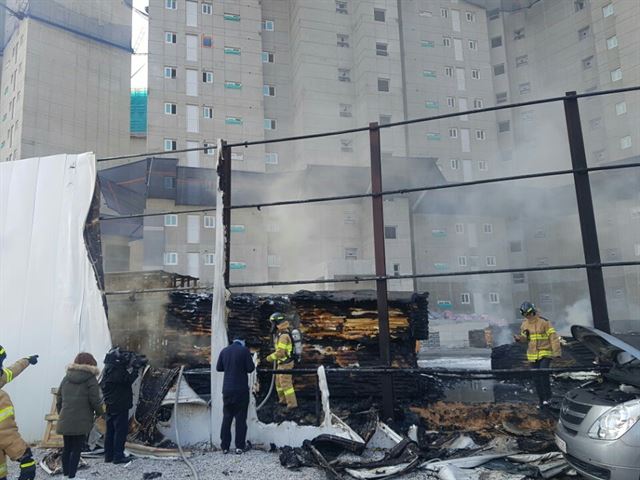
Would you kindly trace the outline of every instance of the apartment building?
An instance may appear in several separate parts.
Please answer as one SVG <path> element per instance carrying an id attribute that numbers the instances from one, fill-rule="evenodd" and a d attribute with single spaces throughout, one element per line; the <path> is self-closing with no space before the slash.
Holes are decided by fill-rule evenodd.
<path id="1" fill-rule="evenodd" d="M 9 0 L 2 6 L 4 21 L 2 27 L 4 33 L 0 95 L 0 161 L 65 153 L 94 152 L 98 155 L 114 155 L 129 152 L 129 108 L 131 36 L 131 9 L 127 2 L 105 2 L 98 0 L 52 0 L 44 2 L 28 2 Z"/>
<path id="2" fill-rule="evenodd" d="M 433 0 L 411 1 L 377 0 L 212 2 L 208 0 L 149 0 L 149 103 L 147 149 L 153 151 L 212 146 L 216 138 L 234 141 L 270 139 L 441 114 L 564 94 L 568 90 L 588 91 L 640 84 L 638 29 L 640 4 L 623 0 L 547 0 L 535 1 Z M 575 263 L 583 262 L 572 181 L 563 177 L 502 188 L 390 198 L 384 203 L 388 274 L 437 273 Z M 571 167 L 562 104 L 462 116 L 381 131 L 385 187 L 419 186 Z M 339 278 L 374 272 L 369 200 L 301 207 L 295 206 L 232 212 L 232 275 L 233 282 Z M 235 199 L 272 200 L 368 191 L 369 137 L 364 133 L 233 149 Z M 433 308 L 513 319 L 516 306 L 526 298 L 540 304 L 548 315 L 562 315 L 565 309 L 588 296 L 584 271 L 499 274 L 483 278 L 467 276 L 392 281 L 390 289 L 431 291 Z M 211 281 L 212 242 L 211 213 L 144 220 L 144 237 L 131 252 L 130 269 L 163 269 Z M 631 93 L 580 101 L 589 164 L 626 161 L 639 155 L 640 94 Z M 639 201 L 632 187 L 600 195 L 593 186 L 603 258 L 638 259 L 637 242 L 620 244 L 619 230 L 640 233 L 633 217 Z M 629 306 L 640 296 L 636 267 L 605 270 L 613 317 L 626 318 L 635 312 L 622 307 L 621 292 Z M 175 154 L 176 168 L 187 173 L 214 167 L 214 150 Z M 191 204 L 172 196 L 146 202 L 146 212 L 186 208 Z M 315 284 L 308 288 L 371 288 L 371 284 Z"/>

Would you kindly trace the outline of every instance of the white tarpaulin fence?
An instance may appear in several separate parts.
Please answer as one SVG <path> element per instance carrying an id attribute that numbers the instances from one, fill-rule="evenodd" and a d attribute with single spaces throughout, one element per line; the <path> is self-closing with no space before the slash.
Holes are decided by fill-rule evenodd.
<path id="1" fill-rule="evenodd" d="M 89 351 L 100 363 L 110 346 L 110 337 L 101 296 L 83 237 L 83 231 L 97 179 L 95 157 L 91 152 L 79 155 L 60 155 L 0 163 L 0 344 L 6 348 L 8 355 L 6 364 L 25 356 L 39 353 L 41 362 L 26 371 L 6 388 L 12 397 L 20 430 L 27 441 L 40 440 L 45 427 L 44 417 L 49 411 L 52 399 L 50 388 L 58 386 L 65 372 L 65 368 L 79 351 Z"/>

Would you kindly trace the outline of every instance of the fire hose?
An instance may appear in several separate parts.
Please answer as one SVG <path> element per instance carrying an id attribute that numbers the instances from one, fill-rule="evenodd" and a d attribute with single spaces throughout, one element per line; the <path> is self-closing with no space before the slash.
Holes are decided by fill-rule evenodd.
<path id="1" fill-rule="evenodd" d="M 275 374 L 272 374 L 270 387 L 267 393 L 267 394 L 260 404 L 256 407 L 256 411 L 260 410 L 266 403 L 267 401 L 270 397 L 273 391 L 273 389 L 275 382 Z M 276 370 L 277 366 L 276 362 L 274 359 L 273 366 L 273 370 Z"/>
<path id="2" fill-rule="evenodd" d="M 181 366 L 178 376 L 177 380 L 175 397 L 174 402 L 174 422 L 176 438 L 176 442 L 182 459 L 187 465 L 190 469 L 195 479 L 199 480 L 199 476 L 196 470 L 191 462 L 187 458 L 182 448 L 180 437 L 178 424 L 179 422 L 178 420 L 179 416 L 177 410 L 181 383 L 183 374 L 184 366 Z"/>

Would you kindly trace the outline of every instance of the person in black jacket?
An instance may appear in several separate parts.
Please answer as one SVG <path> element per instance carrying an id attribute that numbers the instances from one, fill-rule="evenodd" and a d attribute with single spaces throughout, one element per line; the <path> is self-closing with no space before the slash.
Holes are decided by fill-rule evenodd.
<path id="1" fill-rule="evenodd" d="M 133 393 L 132 386 L 138 375 L 138 370 L 130 362 L 136 356 L 126 355 L 116 347 L 107 354 L 104 361 L 105 366 L 100 384 L 106 408 L 105 462 L 119 464 L 130 462 L 131 457 L 124 454 L 124 448 L 128 432 L 129 420 L 129 411 L 133 405 Z"/>
<path id="2" fill-rule="evenodd" d="M 221 447 L 224 454 L 228 453 L 231 441 L 231 424 L 235 418 L 235 436 L 236 454 L 242 454 L 246 449 L 247 415 L 250 395 L 248 383 L 248 373 L 254 372 L 255 366 L 251 354 L 244 341 L 240 339 L 235 339 L 232 344 L 224 348 L 220 353 L 216 368 L 217 372 L 224 372 L 223 387 L 223 419 L 221 429 Z"/>

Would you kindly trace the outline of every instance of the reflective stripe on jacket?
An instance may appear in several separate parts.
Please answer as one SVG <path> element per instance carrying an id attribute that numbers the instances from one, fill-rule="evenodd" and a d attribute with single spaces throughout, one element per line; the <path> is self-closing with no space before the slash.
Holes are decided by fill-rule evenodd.
<path id="1" fill-rule="evenodd" d="M 13 461 L 17 460 L 23 456 L 28 446 L 20 436 L 15 420 L 15 410 L 10 397 L 5 391 L 0 389 L 0 450 L 5 452 Z M 3 368 L 2 378 L 0 380 L 0 388 L 10 381 L 14 379 L 29 366 L 28 360 L 22 359 L 11 366 L 7 368 Z"/>
<path id="2" fill-rule="evenodd" d="M 561 356 L 561 348 L 558 336 L 555 329 L 551 326 L 550 322 L 540 317 L 526 318 L 521 325 L 521 336 L 528 340 L 527 359 L 531 363 L 547 357 L 557 357 Z"/>
<path id="3" fill-rule="evenodd" d="M 274 344 L 275 348 L 274 352 L 267 357 L 267 361 L 277 361 L 278 364 L 286 363 L 292 360 L 293 347 L 293 343 L 291 337 L 289 333 L 285 331 L 278 334 L 275 340 Z"/>

